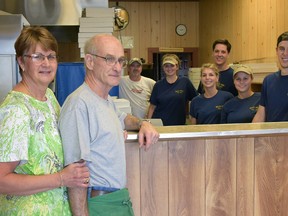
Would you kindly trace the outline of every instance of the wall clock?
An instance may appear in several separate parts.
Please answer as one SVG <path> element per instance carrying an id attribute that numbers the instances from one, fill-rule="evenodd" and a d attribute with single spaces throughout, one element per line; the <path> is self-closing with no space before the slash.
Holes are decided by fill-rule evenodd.
<path id="1" fill-rule="evenodd" d="M 180 24 L 176 26 L 175 30 L 178 35 L 181 36 L 185 35 L 187 33 L 187 29 L 186 25 L 182 24 Z"/>

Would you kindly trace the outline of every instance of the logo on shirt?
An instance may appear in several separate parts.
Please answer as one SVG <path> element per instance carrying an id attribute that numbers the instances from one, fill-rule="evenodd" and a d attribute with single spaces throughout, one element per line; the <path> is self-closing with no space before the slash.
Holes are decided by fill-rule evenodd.
<path id="1" fill-rule="evenodd" d="M 222 110 L 223 106 L 224 105 L 218 105 L 214 107 L 217 109 L 215 110 Z"/>
<path id="2" fill-rule="evenodd" d="M 134 88 L 130 90 L 132 91 L 132 92 L 141 94 L 143 90 L 144 89 L 138 89 Z"/>
<path id="3" fill-rule="evenodd" d="M 218 82 L 217 85 L 218 89 L 223 89 L 225 86 L 225 84 Z"/>
<path id="4" fill-rule="evenodd" d="M 183 94 L 184 92 L 184 90 L 175 90 L 175 93 L 178 94 Z"/>
<path id="5" fill-rule="evenodd" d="M 250 109 L 248 110 L 251 110 L 253 112 L 257 112 L 258 108 L 258 106 L 253 106 L 248 108 Z"/>

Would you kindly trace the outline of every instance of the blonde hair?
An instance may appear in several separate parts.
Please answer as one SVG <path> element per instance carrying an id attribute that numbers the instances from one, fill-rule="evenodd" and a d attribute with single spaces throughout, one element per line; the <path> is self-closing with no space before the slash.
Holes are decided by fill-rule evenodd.
<path id="1" fill-rule="evenodd" d="M 209 68 L 207 69 L 212 69 L 215 73 L 218 78 L 219 76 L 219 70 L 215 64 L 211 63 L 206 63 L 202 65 L 201 68 L 200 72 L 200 76 L 202 76 L 202 73 L 204 69 Z"/>

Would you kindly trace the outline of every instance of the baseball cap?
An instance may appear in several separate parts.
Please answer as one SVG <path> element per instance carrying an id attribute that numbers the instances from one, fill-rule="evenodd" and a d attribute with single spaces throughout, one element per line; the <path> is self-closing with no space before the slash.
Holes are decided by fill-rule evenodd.
<path id="1" fill-rule="evenodd" d="M 142 65 L 142 62 L 140 58 L 133 58 L 129 61 L 129 65 L 133 64 L 135 62 L 140 63 L 138 64 Z"/>
<path id="2" fill-rule="evenodd" d="M 178 61 L 174 58 L 170 56 L 168 56 L 164 58 L 163 61 L 162 65 L 169 64 L 175 65 L 178 64 Z"/>
<path id="3" fill-rule="evenodd" d="M 234 70 L 233 77 L 239 72 L 243 72 L 249 75 L 251 75 L 252 79 L 253 78 L 253 74 L 252 70 L 249 66 L 245 65 L 237 65 Z"/>

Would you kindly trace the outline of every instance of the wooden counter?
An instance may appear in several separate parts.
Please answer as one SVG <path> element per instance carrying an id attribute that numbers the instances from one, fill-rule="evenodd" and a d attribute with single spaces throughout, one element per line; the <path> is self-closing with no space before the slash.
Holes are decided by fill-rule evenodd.
<path id="1" fill-rule="evenodd" d="M 169 127 L 156 127 L 160 134 L 160 140 L 147 152 L 138 148 L 137 137 L 136 133 L 129 133 L 126 148 L 128 186 L 131 196 L 136 216 L 237 216 L 282 216 L 287 215 L 288 209 L 288 122 L 278 123 L 208 125 Z"/>

